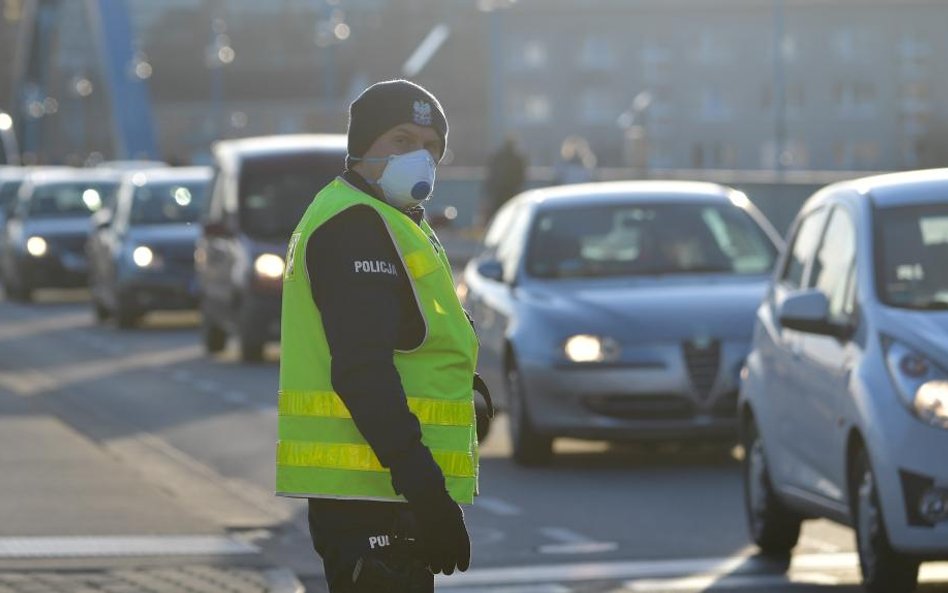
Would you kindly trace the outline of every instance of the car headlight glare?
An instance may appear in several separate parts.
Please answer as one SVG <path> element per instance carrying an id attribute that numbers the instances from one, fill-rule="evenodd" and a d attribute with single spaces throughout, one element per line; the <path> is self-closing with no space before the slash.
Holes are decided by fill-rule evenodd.
<path id="1" fill-rule="evenodd" d="M 153 251 L 147 246 L 137 246 L 132 253 L 132 259 L 136 266 L 142 268 L 146 268 L 152 265 L 155 261 L 155 256 Z"/>
<path id="2" fill-rule="evenodd" d="M 580 334 L 568 338 L 563 345 L 563 350 L 568 360 L 577 363 L 593 363 L 613 361 L 618 357 L 618 346 L 616 342 L 609 338 L 585 334 Z"/>
<path id="3" fill-rule="evenodd" d="M 918 418 L 927 424 L 948 430 L 948 373 L 940 368 L 926 357 L 902 343 L 889 337 L 883 337 L 887 368 L 902 402 Z"/>
<path id="4" fill-rule="evenodd" d="M 32 236 L 27 240 L 26 245 L 27 252 L 34 257 L 41 257 L 47 254 L 48 250 L 48 245 L 44 238 L 37 236 Z"/>
<path id="5" fill-rule="evenodd" d="M 285 266 L 283 258 L 274 254 L 262 254 L 256 258 L 254 265 L 254 269 L 257 274 L 263 278 L 274 279 L 281 278 L 284 272 Z"/>

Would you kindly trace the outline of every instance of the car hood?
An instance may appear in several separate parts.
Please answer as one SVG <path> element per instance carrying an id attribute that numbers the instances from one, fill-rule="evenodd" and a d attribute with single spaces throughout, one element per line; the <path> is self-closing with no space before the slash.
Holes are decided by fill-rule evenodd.
<path id="1" fill-rule="evenodd" d="M 48 238 L 53 237 L 70 237 L 88 235 L 90 231 L 90 222 L 88 218 L 84 217 L 64 217 L 65 218 L 30 219 L 25 221 L 23 227 L 24 237 L 33 236 L 39 236 Z"/>
<path id="2" fill-rule="evenodd" d="M 128 238 L 136 243 L 150 245 L 175 245 L 179 244 L 194 245 L 200 233 L 200 226 L 196 224 L 163 224 L 132 227 L 129 231 Z"/>
<path id="3" fill-rule="evenodd" d="M 584 323 L 593 326 L 590 330 L 614 333 L 619 327 L 623 336 L 639 336 L 647 340 L 678 340 L 700 336 L 722 339 L 750 339 L 755 321 L 755 312 L 765 293 L 768 279 L 761 277 L 751 279 L 714 277 L 710 278 L 639 279 L 582 283 L 570 282 L 530 290 L 529 300 L 547 311 L 569 331 L 581 330 Z"/>

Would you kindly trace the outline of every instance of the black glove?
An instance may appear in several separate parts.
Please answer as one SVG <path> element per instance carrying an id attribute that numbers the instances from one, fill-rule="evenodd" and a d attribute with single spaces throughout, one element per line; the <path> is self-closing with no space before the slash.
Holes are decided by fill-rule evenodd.
<path id="1" fill-rule="evenodd" d="M 464 523 L 462 510 L 446 491 L 444 477 L 428 448 L 419 444 L 395 460 L 390 467 L 393 487 L 397 493 L 403 494 L 407 500 L 418 525 L 418 542 L 420 555 L 433 573 L 452 574 L 456 568 L 463 572 L 470 566 L 470 540 Z"/>
<path id="2" fill-rule="evenodd" d="M 445 491 L 441 495 L 422 501 L 408 501 L 419 526 L 419 542 L 422 556 L 433 573 L 443 573 L 449 576 L 456 569 L 462 572 L 467 570 L 470 564 L 471 548 L 469 536 L 464 521 L 463 513 L 459 505 Z"/>

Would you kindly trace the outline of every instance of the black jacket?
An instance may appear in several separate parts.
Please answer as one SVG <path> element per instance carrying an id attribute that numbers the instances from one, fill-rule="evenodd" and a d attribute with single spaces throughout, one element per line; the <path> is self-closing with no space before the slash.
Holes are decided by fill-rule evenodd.
<path id="1" fill-rule="evenodd" d="M 445 493 L 444 478 L 429 450 L 421 441 L 421 427 L 416 417 L 409 411 L 402 384 L 393 360 L 393 351 L 411 349 L 419 345 L 424 336 L 424 321 L 416 302 L 408 276 L 383 220 L 372 208 L 362 205 L 349 208 L 321 226 L 312 234 L 306 246 L 306 259 L 313 297 L 321 315 L 331 356 L 331 379 L 333 387 L 350 411 L 354 422 L 383 465 L 391 470 L 394 489 L 412 501 L 423 501 Z M 358 512 L 363 504 L 389 504 L 314 499 L 310 501 L 310 513 L 334 513 L 348 509 Z M 379 199 L 372 187 L 357 173 L 346 171 L 342 178 L 361 191 Z M 419 208 L 408 213 L 417 222 L 421 221 L 425 211 Z"/>

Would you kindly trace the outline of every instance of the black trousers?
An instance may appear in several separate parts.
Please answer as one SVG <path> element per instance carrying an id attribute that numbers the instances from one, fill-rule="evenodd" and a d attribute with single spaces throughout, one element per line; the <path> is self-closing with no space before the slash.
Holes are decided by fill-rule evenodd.
<path id="1" fill-rule="evenodd" d="M 309 499 L 309 526 L 314 548 L 323 561 L 327 581 L 331 593 L 434 593 L 434 576 L 418 556 L 418 546 L 415 542 L 417 531 L 414 517 L 406 504 L 380 502 L 321 499 Z"/>

